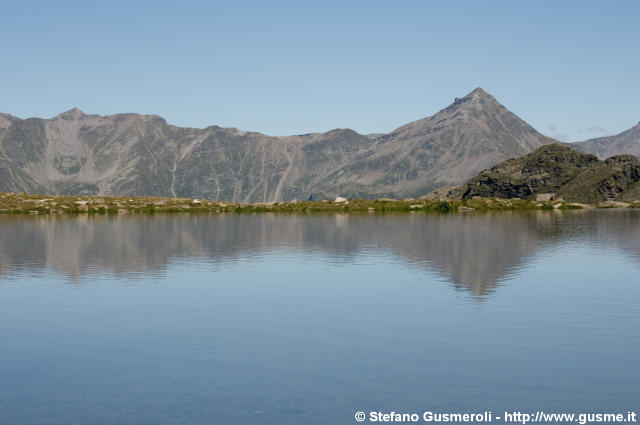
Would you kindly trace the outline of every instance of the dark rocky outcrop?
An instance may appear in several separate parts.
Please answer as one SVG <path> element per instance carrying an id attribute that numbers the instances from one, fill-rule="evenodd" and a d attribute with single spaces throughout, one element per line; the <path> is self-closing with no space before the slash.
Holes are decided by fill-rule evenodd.
<path id="1" fill-rule="evenodd" d="M 535 195 L 551 193 L 569 202 L 595 204 L 607 201 L 621 201 L 630 202 L 638 199 L 640 176 L 640 160 L 632 155 L 620 155 L 601 161 L 594 155 L 581 153 L 565 145 L 559 144 L 552 144 L 541 147 L 524 157 L 508 160 L 482 172 L 464 185 L 456 189 L 453 193 L 464 198 L 470 198 L 474 196 L 489 197 L 535 199 Z"/>

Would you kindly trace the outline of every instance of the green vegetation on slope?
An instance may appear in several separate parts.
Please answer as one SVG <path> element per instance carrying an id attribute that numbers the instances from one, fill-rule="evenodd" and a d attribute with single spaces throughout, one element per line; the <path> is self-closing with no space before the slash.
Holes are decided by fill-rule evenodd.
<path id="1" fill-rule="evenodd" d="M 537 202 L 521 199 L 492 199 L 480 198 L 468 199 L 398 200 L 383 198 L 376 200 L 351 199 L 340 202 L 332 201 L 313 201 L 277 203 L 273 202 L 248 204 L 222 202 L 183 198 L 147 197 L 104 197 L 82 196 L 52 196 L 9 193 L 0 193 L 0 214 L 46 214 L 50 215 L 69 214 L 144 214 L 167 213 L 250 213 L 268 212 L 289 213 L 346 213 L 430 212 L 435 213 L 486 211 L 526 210 L 547 210 L 580 208 L 584 206 L 557 201 Z"/>
<path id="2" fill-rule="evenodd" d="M 485 197 L 520 198 L 534 200 L 538 194 L 552 194 L 555 199 L 561 198 L 567 202 L 591 204 L 595 205 L 609 201 L 619 201 L 632 202 L 640 199 L 637 195 L 640 178 L 640 160 L 632 155 L 619 155 L 600 162 L 595 155 L 580 153 L 562 144 L 552 144 L 541 147 L 524 157 L 507 160 L 489 169 L 485 170 L 465 184 L 451 191 L 452 196 L 467 199 L 476 196 Z"/>
<path id="3" fill-rule="evenodd" d="M 184 198 L 138 197 L 53 196 L 20 194 L 16 193 L 0 193 L 0 214 L 144 214 L 167 213 L 240 213 L 263 212 L 296 213 L 340 213 L 351 212 L 358 213 L 414 212 L 419 211 L 437 213 L 483 211 L 527 210 L 538 209 L 566 209 L 578 207 L 567 203 L 535 202 L 520 199 L 443 199 L 423 200 L 411 199 L 399 200 L 383 198 L 375 200 L 351 199 L 342 202 L 330 201 L 319 201 L 267 202 L 250 204 L 210 201 Z"/>

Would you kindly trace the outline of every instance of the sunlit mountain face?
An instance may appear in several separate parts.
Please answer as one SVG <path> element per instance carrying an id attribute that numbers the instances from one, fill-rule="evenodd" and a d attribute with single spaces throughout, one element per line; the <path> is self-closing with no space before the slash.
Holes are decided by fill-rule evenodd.
<path id="1" fill-rule="evenodd" d="M 334 199 L 337 195 L 355 198 L 398 197 L 419 197 L 441 186 L 463 183 L 482 170 L 509 158 L 521 156 L 553 140 L 541 134 L 498 102 L 480 87 L 433 115 L 407 124 L 385 134 L 363 135 L 349 129 L 280 137 L 215 126 L 199 129 L 173 126 L 160 117 L 151 115 L 121 114 L 107 116 L 89 115 L 75 108 L 50 119 L 22 119 L 5 114 L 0 114 L 0 191 L 54 194 L 188 197 L 240 202 L 282 201 L 314 199 Z"/>

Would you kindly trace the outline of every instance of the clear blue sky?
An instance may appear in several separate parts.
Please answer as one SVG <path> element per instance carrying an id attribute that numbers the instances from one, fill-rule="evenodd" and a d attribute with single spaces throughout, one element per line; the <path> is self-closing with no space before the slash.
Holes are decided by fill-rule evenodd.
<path id="1" fill-rule="evenodd" d="M 479 85 L 541 132 L 571 141 L 626 130 L 640 121 L 640 1 L 528 1 L 483 2 L 369 1 L 216 2 L 212 1 L 3 2 L 0 17 L 0 34 L 3 44 L 0 56 L 0 111 L 23 117 L 50 117 L 76 106 L 88 113 L 108 114 L 122 112 L 159 114 L 175 125 L 202 127 L 213 124 L 276 135 L 294 134 L 349 127 L 363 133 L 386 132 L 405 123 L 432 114 Z"/>

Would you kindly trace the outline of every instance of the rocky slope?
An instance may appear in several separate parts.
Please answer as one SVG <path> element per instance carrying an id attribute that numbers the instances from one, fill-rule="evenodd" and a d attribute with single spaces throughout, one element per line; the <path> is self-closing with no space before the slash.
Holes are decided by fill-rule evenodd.
<path id="1" fill-rule="evenodd" d="M 278 137 L 214 126 L 201 129 L 176 127 L 157 116 L 122 114 L 108 116 L 86 115 L 76 108 L 50 119 L 20 119 L 6 114 L 0 115 L 0 191 L 52 194 L 169 196 L 213 199 L 238 202 L 258 202 L 300 199 L 330 199 L 340 195 L 352 198 L 417 197 L 439 186 L 463 183 L 483 169 L 509 158 L 520 156 L 554 140 L 543 136 L 479 88 L 432 116 L 403 126 L 388 134 L 362 135 L 350 129 L 338 129 L 325 133 Z"/>
<path id="2" fill-rule="evenodd" d="M 640 179 L 640 160 L 632 155 L 621 155 L 602 160 L 591 154 L 583 154 L 565 145 L 557 144 L 549 144 L 541 147 L 524 157 L 508 160 L 482 172 L 464 185 L 451 192 L 465 198 L 470 198 L 474 196 L 489 197 L 534 199 L 537 194 L 551 194 L 566 201 L 593 204 L 609 201 L 620 201 L 631 202 L 639 199 Z"/>
<path id="3" fill-rule="evenodd" d="M 590 139 L 582 142 L 577 142 L 572 144 L 576 149 L 583 152 L 596 154 L 601 160 L 615 155 L 630 154 L 640 158 L 640 122 L 630 129 L 613 136 Z"/>

